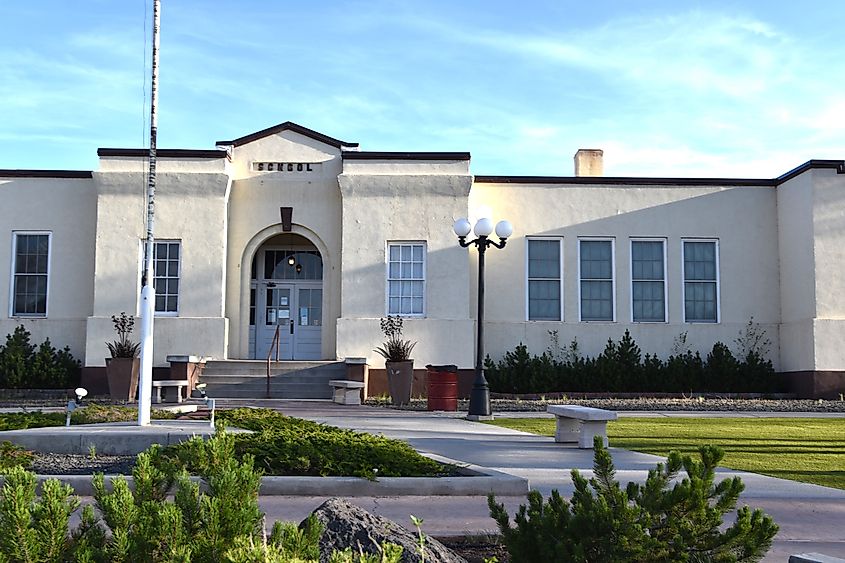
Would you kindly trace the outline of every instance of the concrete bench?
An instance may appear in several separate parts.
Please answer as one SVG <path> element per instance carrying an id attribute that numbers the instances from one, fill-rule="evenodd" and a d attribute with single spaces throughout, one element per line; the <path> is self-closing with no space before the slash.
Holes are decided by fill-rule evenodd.
<path id="1" fill-rule="evenodd" d="M 182 390 L 184 387 L 186 397 L 191 381 L 187 380 L 153 380 L 152 385 L 154 392 L 153 403 L 162 403 L 162 388 L 176 388 L 176 402 L 180 404 L 183 400 L 183 394 Z"/>
<path id="2" fill-rule="evenodd" d="M 568 443 L 577 442 L 579 448 L 588 449 L 593 449 L 593 440 L 595 436 L 601 436 L 606 448 L 608 444 L 606 429 L 607 421 L 617 420 L 616 412 L 596 408 L 573 405 L 548 405 L 546 411 L 556 416 L 556 428 L 555 441 L 561 443 Z"/>
<path id="3" fill-rule="evenodd" d="M 361 391 L 364 387 L 364 383 L 359 381 L 345 380 L 330 380 L 329 384 L 333 389 L 333 402 L 345 405 L 361 405 Z"/>

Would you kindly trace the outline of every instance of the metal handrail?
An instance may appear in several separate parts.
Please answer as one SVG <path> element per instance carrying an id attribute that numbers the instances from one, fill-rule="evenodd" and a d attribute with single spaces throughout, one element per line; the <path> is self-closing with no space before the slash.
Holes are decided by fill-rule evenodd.
<path id="1" fill-rule="evenodd" d="M 280 345 L 280 325 L 277 324 L 272 342 L 268 353 L 266 362 L 267 368 L 266 391 L 266 398 L 271 399 L 270 387 L 271 375 L 271 360 L 274 348 L 275 348 L 275 361 L 279 363 Z"/>

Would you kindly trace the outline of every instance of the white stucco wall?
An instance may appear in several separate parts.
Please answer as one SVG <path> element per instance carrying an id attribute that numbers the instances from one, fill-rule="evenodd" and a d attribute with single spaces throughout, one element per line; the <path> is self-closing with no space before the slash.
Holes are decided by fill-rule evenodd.
<path id="1" fill-rule="evenodd" d="M 675 339 L 681 332 L 688 332 L 688 345 L 705 353 L 719 340 L 735 349 L 734 340 L 752 316 L 772 341 L 771 358 L 777 363 L 780 290 L 778 280 L 778 242 L 775 189 L 768 187 L 638 186 L 558 184 L 543 185 L 475 183 L 470 196 L 470 208 L 490 207 L 494 219 L 507 218 L 513 222 L 516 231 L 504 250 L 493 250 L 487 253 L 487 351 L 496 359 L 522 341 L 534 353 L 542 353 L 550 344 L 548 330 L 558 330 L 560 344 L 566 346 L 576 336 L 583 354 L 595 355 L 602 351 L 608 338 L 618 339 L 628 328 L 643 351 L 667 357 Z M 578 279 L 578 237 L 613 237 L 615 241 L 616 322 L 579 322 Z M 526 321 L 526 236 L 563 237 L 563 322 Z M 685 323 L 683 317 L 682 270 L 682 240 L 686 238 L 711 238 L 719 240 L 720 323 Z M 632 237 L 666 238 L 668 323 L 631 323 L 630 241 Z"/>
<path id="2" fill-rule="evenodd" d="M 155 365 L 166 365 L 165 357 L 169 354 L 190 354 L 224 358 L 228 338 L 223 309 L 226 258 L 229 180 L 224 159 L 207 160 L 203 169 L 198 161 L 178 162 L 162 158 L 157 180 L 155 236 L 157 240 L 181 240 L 179 307 L 178 317 L 158 317 L 155 326 Z M 102 166 L 111 172 L 94 172 L 94 182 L 97 189 L 96 224 L 97 231 L 93 313 L 87 327 L 86 366 L 104 365 L 104 343 L 115 338 L 109 317 L 122 311 L 137 315 L 140 290 L 141 260 L 141 242 L 145 235 L 145 202 L 146 180 L 142 159 L 117 159 L 118 164 L 104 157 Z"/>
<path id="3" fill-rule="evenodd" d="M 813 324 L 814 348 L 814 369 L 823 371 L 830 370 L 845 370 L 845 349 L 842 345 L 845 340 L 845 276 L 842 271 L 845 260 L 845 228 L 842 223 L 845 216 L 845 176 L 831 169 L 816 169 L 807 174 L 811 177 L 813 190 L 813 226 L 815 298 L 815 320 Z"/>
<path id="4" fill-rule="evenodd" d="M 469 272 L 470 264 L 466 249 L 459 248 L 451 227 L 454 220 L 467 215 L 467 197 L 472 181 L 468 175 L 443 173 L 426 175 L 382 173 L 382 163 L 393 171 L 402 170 L 402 163 L 383 163 L 368 161 L 367 167 L 356 161 L 353 174 L 345 164 L 343 175 L 338 178 L 343 200 L 342 310 L 337 329 L 338 336 L 337 349 L 339 357 L 366 357 L 373 366 L 383 366 L 383 359 L 372 350 L 385 340 L 379 329 L 379 319 L 387 314 L 386 294 L 387 276 L 386 253 L 388 242 L 409 241 L 424 241 L 426 245 L 425 314 L 424 318 L 408 318 L 405 322 L 405 337 L 418 343 L 414 352 L 415 366 L 421 367 L 429 363 L 450 363 L 469 368 L 474 362 L 474 325 L 470 313 Z M 409 169 L 417 173 L 419 163 L 409 163 Z"/>
<path id="5" fill-rule="evenodd" d="M 813 176 L 811 172 L 798 176 L 778 186 L 776 190 L 781 291 L 780 362 L 781 369 L 786 371 L 812 370 L 815 365 L 814 336 L 813 320 L 816 315 L 816 296 L 813 212 Z"/>
<path id="6" fill-rule="evenodd" d="M 0 340 L 22 323 L 32 335 L 32 341 L 37 344 L 48 338 L 57 349 L 68 345 L 76 358 L 83 359 L 85 347 L 85 322 L 93 308 L 93 285 L 96 193 L 92 179 L 42 178 L 0 178 L 0 224 L 4 227 L 0 234 L 0 263 L 3 273 L 0 278 Z M 47 318 L 10 318 L 10 308 L 12 267 L 12 231 L 46 231 L 51 233 L 49 264 Z"/>

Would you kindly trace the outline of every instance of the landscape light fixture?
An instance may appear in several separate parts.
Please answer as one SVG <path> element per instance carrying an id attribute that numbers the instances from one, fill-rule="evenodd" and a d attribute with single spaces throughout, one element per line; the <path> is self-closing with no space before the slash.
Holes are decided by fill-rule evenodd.
<path id="1" fill-rule="evenodd" d="M 88 394 L 88 390 L 82 387 L 77 387 L 74 392 L 76 396 L 77 400 L 77 404 L 81 404 L 83 400 Z"/>
<path id="2" fill-rule="evenodd" d="M 488 237 L 494 232 L 494 225 L 491 219 L 484 217 L 477 221 L 474 228 L 466 218 L 461 218 L 454 222 L 453 228 L 461 247 L 467 247 L 475 245 L 479 253 L 478 268 L 478 306 L 477 319 L 475 376 L 471 393 L 467 419 L 472 420 L 481 420 L 492 419 L 489 386 L 483 371 L 484 352 L 483 347 L 485 254 L 488 247 L 493 246 L 500 249 L 504 248 L 507 240 L 513 233 L 513 228 L 510 222 L 505 220 L 499 221 L 495 226 L 495 233 L 500 242 L 496 242 Z M 471 231 L 477 237 L 470 241 L 465 240 Z"/>

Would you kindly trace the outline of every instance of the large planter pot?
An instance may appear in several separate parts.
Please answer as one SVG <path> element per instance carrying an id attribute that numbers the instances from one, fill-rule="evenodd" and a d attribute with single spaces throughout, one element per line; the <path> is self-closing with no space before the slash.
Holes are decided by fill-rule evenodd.
<path id="1" fill-rule="evenodd" d="M 407 360 L 398 362 L 386 361 L 386 368 L 389 393 L 390 393 L 392 404 L 396 406 L 409 404 L 410 400 L 413 380 L 413 360 Z"/>
<path id="2" fill-rule="evenodd" d="M 140 362 L 139 358 L 108 358 L 106 361 L 106 371 L 110 396 L 113 400 L 128 401 L 134 401 L 136 397 L 139 378 L 139 374 Z"/>

